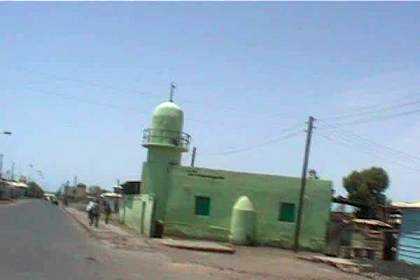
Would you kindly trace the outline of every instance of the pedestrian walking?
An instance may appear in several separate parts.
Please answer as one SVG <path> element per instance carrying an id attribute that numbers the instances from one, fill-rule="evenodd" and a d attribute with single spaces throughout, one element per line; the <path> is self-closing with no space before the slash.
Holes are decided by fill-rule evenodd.
<path id="1" fill-rule="evenodd" d="M 108 224 L 111 214 L 111 209 L 110 205 L 108 201 L 104 200 L 103 205 L 104 212 L 105 216 L 105 224 Z"/>
<path id="2" fill-rule="evenodd" d="M 115 200 L 114 208 L 114 212 L 118 214 L 119 212 L 119 200 L 117 200 L 119 199 Z"/>
<path id="3" fill-rule="evenodd" d="M 94 199 L 89 202 L 86 208 L 87 213 L 88 213 L 89 224 L 91 227 L 94 223 L 95 227 L 98 227 L 100 216 L 100 212 L 99 203 L 98 199 Z"/>

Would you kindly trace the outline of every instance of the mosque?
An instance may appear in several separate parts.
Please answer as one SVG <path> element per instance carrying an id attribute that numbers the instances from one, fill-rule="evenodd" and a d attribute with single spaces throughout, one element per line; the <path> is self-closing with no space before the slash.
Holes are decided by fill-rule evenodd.
<path id="1" fill-rule="evenodd" d="M 181 165 L 181 154 L 188 151 L 191 137 L 183 131 L 184 115 L 182 109 L 171 100 L 158 105 L 153 112 L 151 127 L 144 130 L 142 144 L 144 148 L 148 149 L 147 158 L 142 167 L 142 189 L 139 195 L 127 195 L 120 213 L 120 220 L 143 236 L 150 237 L 175 236 L 194 239 L 201 239 L 231 242 L 237 244 L 278 246 L 285 248 L 293 247 L 296 227 L 297 213 L 299 209 L 300 178 L 294 177 L 247 173 L 186 166 Z M 302 248 L 315 251 L 322 251 L 326 244 L 325 238 L 329 220 L 332 188 L 331 181 L 308 178 L 302 212 L 302 219 L 299 242 Z"/>

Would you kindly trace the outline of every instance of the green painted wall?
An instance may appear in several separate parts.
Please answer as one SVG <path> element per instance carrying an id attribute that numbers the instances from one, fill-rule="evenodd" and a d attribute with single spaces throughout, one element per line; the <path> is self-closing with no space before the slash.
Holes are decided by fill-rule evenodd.
<path id="1" fill-rule="evenodd" d="M 280 203 L 293 203 L 297 212 L 300 187 L 300 178 L 244 173 L 198 168 L 183 167 L 179 166 L 182 152 L 187 150 L 186 146 L 180 145 L 178 137 L 182 133 L 183 121 L 183 112 L 179 107 L 170 102 L 164 102 L 155 109 L 152 121 L 152 128 L 145 136 L 143 146 L 149 149 L 147 160 L 143 165 L 142 179 L 143 187 L 141 195 L 127 198 L 122 219 L 127 225 L 144 234 L 149 235 L 161 228 L 154 226 L 158 221 L 164 225 L 164 235 L 180 235 L 185 237 L 229 241 L 232 207 L 240 196 L 247 196 L 251 201 L 256 211 L 255 238 L 255 243 L 288 247 L 292 247 L 295 228 L 295 222 L 279 221 Z M 324 247 L 331 200 L 331 185 L 330 181 L 314 180 L 308 180 L 307 192 L 305 198 L 305 205 L 301 235 L 301 246 L 314 250 L 322 250 Z M 195 196 L 210 197 L 210 215 L 197 215 L 195 211 Z M 207 205 L 197 212 L 202 213 L 207 211 Z M 146 222 L 147 226 L 146 233 L 142 232 Z M 291 217 L 290 212 L 287 217 Z"/>
<path id="2" fill-rule="evenodd" d="M 146 195 L 129 195 L 125 197 L 123 206 L 120 212 L 120 221 L 136 231 L 138 233 L 146 236 L 150 236 L 153 228 L 152 222 L 154 205 L 153 197 Z"/>
<path id="3" fill-rule="evenodd" d="M 297 211 L 300 186 L 300 178 L 234 172 L 197 168 L 174 166 L 169 170 L 170 187 L 168 195 L 165 223 L 165 234 L 184 236 L 193 238 L 229 241 L 232 206 L 239 197 L 245 195 L 250 199 L 257 213 L 256 232 L 256 243 L 278 246 L 289 248 L 293 245 L 293 239 L 295 227 L 295 223 L 278 221 L 280 202 L 294 203 Z M 301 238 L 302 247 L 314 250 L 324 250 L 326 231 L 329 217 L 331 194 L 331 182 L 322 180 L 308 180 Z M 207 196 L 211 198 L 210 216 L 201 216 L 195 215 L 195 196 Z"/>
<path id="4" fill-rule="evenodd" d="M 168 195 L 170 188 L 170 182 L 169 173 L 170 165 L 165 161 L 163 156 L 163 159 L 159 161 L 149 161 L 143 163 L 143 174 L 142 172 L 143 187 L 142 194 L 147 194 L 154 197 L 155 204 L 154 215 L 154 220 L 164 222 Z M 151 150 L 148 151 L 151 153 Z"/>
<path id="5" fill-rule="evenodd" d="M 147 161 L 143 163 L 143 170 L 142 175 L 143 187 L 142 194 L 146 194 L 153 197 L 155 203 L 154 214 L 152 224 L 156 221 L 163 222 L 165 216 L 166 206 L 170 184 L 169 171 L 172 166 L 180 164 L 182 151 L 185 151 L 183 146 L 178 143 L 180 134 L 182 133 L 183 123 L 183 112 L 177 105 L 171 102 L 165 102 L 157 106 L 153 114 L 151 134 L 147 143 L 142 144 L 148 149 Z"/>
<path id="6" fill-rule="evenodd" d="M 121 221 L 128 226 L 133 229 L 138 233 L 140 233 L 141 208 L 141 200 L 139 195 L 129 195 L 125 197 L 123 210 L 121 208 L 120 215 L 120 221 Z"/>

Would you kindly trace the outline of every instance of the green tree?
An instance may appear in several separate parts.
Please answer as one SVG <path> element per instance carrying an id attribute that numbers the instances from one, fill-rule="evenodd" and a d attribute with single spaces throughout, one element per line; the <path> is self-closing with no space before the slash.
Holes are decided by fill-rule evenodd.
<path id="1" fill-rule="evenodd" d="M 61 198 L 63 194 L 63 192 L 61 188 L 59 188 L 55 193 L 55 194 L 57 198 Z"/>
<path id="2" fill-rule="evenodd" d="M 87 185 L 83 183 L 79 183 L 75 186 L 78 188 L 83 188 L 87 189 Z"/>
<path id="3" fill-rule="evenodd" d="M 90 195 L 98 197 L 99 196 L 104 192 L 100 186 L 95 185 L 88 187 L 88 191 Z"/>
<path id="4" fill-rule="evenodd" d="M 310 169 L 308 172 L 309 178 L 314 179 L 319 179 L 319 177 L 317 171 L 314 169 Z"/>
<path id="5" fill-rule="evenodd" d="M 351 172 L 348 176 L 343 178 L 343 186 L 348 191 L 348 200 L 360 203 L 366 206 L 356 212 L 356 215 L 361 218 L 376 218 L 376 210 L 379 205 L 385 205 L 387 201 L 384 193 L 389 185 L 389 177 L 387 173 L 383 168 L 377 167 L 370 167 L 372 168 Z"/>
<path id="6" fill-rule="evenodd" d="M 27 193 L 26 193 L 28 197 L 37 198 L 43 198 L 44 194 L 44 192 L 40 186 L 35 182 L 32 181 L 28 183 Z"/>

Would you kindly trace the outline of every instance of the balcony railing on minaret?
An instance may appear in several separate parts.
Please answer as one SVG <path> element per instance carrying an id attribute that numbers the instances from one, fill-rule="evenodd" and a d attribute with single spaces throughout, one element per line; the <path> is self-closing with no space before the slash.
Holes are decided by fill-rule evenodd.
<path id="1" fill-rule="evenodd" d="M 185 152 L 189 150 L 189 146 L 191 141 L 191 137 L 189 134 L 177 131 L 160 129 L 153 129 L 149 128 L 149 129 L 143 129 L 142 145 L 146 147 L 153 146 L 162 146 L 176 148 L 181 150 Z"/>

